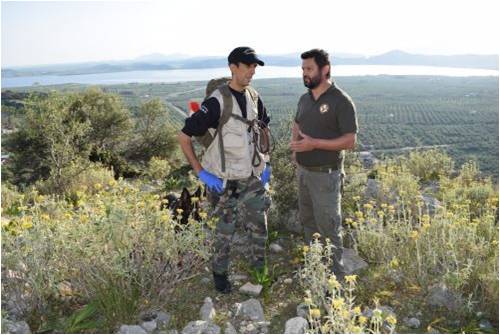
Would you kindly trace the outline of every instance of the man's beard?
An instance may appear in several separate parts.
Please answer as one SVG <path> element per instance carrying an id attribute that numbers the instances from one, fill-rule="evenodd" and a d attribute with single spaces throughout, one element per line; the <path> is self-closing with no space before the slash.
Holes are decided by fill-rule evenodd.
<path id="1" fill-rule="evenodd" d="M 304 76 L 303 79 L 304 84 L 307 88 L 312 89 L 318 87 L 321 82 L 321 74 L 316 75 L 318 76 L 312 77 L 308 77 Z M 309 80 L 309 83 L 306 82 L 306 78 L 310 79 Z"/>

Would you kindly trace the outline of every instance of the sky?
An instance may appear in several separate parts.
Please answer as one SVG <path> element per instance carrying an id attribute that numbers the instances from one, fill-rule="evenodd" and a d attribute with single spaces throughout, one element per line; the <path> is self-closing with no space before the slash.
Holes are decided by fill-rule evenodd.
<path id="1" fill-rule="evenodd" d="M 248 1 L 228 0 L 170 0 L 166 1 L 61 1 L 52 2 L 1 1 L 1 67 L 117 60 L 126 60 L 153 53 L 198 56 L 226 56 L 235 46 L 250 45 L 261 55 L 301 52 L 315 47 L 326 49 L 334 57 L 339 53 L 374 55 L 397 49 L 420 54 L 499 54 L 500 0 L 472 0 L 468 1 L 446 0 L 257 0 Z"/>

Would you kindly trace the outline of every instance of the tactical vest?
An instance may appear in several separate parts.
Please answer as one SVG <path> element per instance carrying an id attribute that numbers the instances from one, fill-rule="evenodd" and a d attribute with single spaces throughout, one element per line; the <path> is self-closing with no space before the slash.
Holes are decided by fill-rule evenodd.
<path id="1" fill-rule="evenodd" d="M 258 114 L 257 97 L 254 89 L 251 94 L 249 89 L 245 89 L 247 119 L 244 119 L 238 103 L 235 97 L 231 93 L 232 105 L 232 110 L 231 117 L 224 123 L 219 131 L 212 129 L 208 130 L 214 138 L 203 154 L 202 163 L 203 168 L 209 172 L 225 180 L 232 180 L 245 179 L 252 175 L 260 176 L 269 157 L 255 149 L 255 141 L 260 141 L 260 132 L 250 128 L 260 126 L 256 123 L 252 121 L 257 120 Z M 220 88 L 218 88 L 209 96 L 217 99 L 221 108 L 221 116 L 224 103 L 224 98 Z M 220 147 L 224 148 L 221 154 Z M 222 139 L 223 146 L 220 145 Z"/>

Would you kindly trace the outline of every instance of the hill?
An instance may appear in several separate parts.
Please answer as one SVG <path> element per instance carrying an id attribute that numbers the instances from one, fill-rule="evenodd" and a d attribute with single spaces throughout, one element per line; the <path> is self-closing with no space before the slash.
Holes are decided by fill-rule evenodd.
<path id="1" fill-rule="evenodd" d="M 114 72 L 161 70 L 176 69 L 195 69 L 225 67 L 227 63 L 227 57 L 209 57 L 205 56 L 195 57 L 188 57 L 181 55 L 173 55 L 167 56 L 159 54 L 152 54 L 143 56 L 133 60 L 105 62 L 98 62 L 75 64 L 67 64 L 44 66 L 37 66 L 2 69 L 2 77 L 38 76 L 45 75 L 72 75 Z M 366 57 L 344 54 L 332 54 L 332 61 L 334 65 L 416 65 L 469 68 L 498 69 L 498 55 L 425 55 L 413 54 L 398 50 L 394 50 L 383 54 Z M 261 55 L 267 66 L 301 66 L 300 53 L 280 55 Z"/>

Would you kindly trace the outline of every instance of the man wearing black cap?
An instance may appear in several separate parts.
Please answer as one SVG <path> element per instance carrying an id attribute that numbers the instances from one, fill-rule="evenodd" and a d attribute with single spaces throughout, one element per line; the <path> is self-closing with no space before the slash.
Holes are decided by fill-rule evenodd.
<path id="1" fill-rule="evenodd" d="M 257 66 L 263 66 L 264 62 L 260 60 L 253 49 L 248 47 L 238 47 L 228 55 L 228 65 L 232 76 L 230 82 L 217 87 L 203 102 L 200 109 L 187 119 L 178 137 L 181 148 L 187 159 L 200 179 L 205 184 L 216 207 L 219 221 L 216 227 L 212 264 L 215 286 L 218 291 L 228 293 L 231 289 L 228 279 L 230 244 L 237 225 L 242 225 L 249 234 L 251 245 L 250 260 L 254 268 L 261 269 L 265 266 L 265 245 L 267 238 L 267 223 L 266 212 L 270 204 L 270 200 L 266 193 L 265 185 L 269 183 L 270 175 L 269 156 L 259 148 L 261 132 L 258 128 L 267 128 L 270 119 L 258 93 L 249 86 Z M 201 162 L 197 158 L 193 150 L 191 136 L 204 136 L 208 131 L 213 136 L 213 140 L 206 149 Z M 219 122 L 226 108 L 231 108 L 231 117 L 225 119 L 219 128 Z"/>

